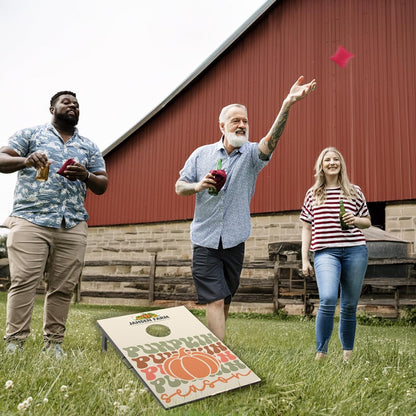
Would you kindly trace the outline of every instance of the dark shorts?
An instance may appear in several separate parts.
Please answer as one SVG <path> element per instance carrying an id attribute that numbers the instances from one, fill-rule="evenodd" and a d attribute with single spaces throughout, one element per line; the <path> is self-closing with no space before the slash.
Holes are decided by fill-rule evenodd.
<path id="1" fill-rule="evenodd" d="M 232 296 L 235 294 L 239 286 L 240 278 L 244 257 L 245 244 L 244 242 L 234 247 L 227 249 L 223 249 L 220 241 L 220 245 L 218 249 L 213 249 L 194 245 L 193 250 L 193 266 L 192 271 L 199 304 L 204 304 L 213 302 L 217 300 L 224 299 L 225 304 L 230 304 Z"/>

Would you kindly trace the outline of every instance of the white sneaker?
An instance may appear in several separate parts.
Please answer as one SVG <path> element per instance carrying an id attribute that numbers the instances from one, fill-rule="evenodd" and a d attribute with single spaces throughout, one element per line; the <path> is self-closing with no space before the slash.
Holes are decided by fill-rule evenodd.
<path id="1" fill-rule="evenodd" d="M 44 354 L 55 355 L 56 360 L 57 359 L 62 359 L 66 357 L 66 354 L 63 349 L 60 343 L 48 343 L 43 347 L 42 351 Z"/>
<path id="2" fill-rule="evenodd" d="M 14 354 L 18 352 L 21 352 L 23 349 L 22 343 L 10 341 L 6 345 L 6 353 L 10 354 Z"/>

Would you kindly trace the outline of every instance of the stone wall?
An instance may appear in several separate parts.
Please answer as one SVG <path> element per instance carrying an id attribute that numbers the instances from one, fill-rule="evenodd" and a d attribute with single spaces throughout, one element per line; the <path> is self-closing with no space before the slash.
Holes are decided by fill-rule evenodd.
<path id="1" fill-rule="evenodd" d="M 416 258 L 416 201 L 412 202 L 406 203 L 394 203 L 386 204 L 386 231 L 394 235 L 398 238 L 405 241 L 410 242 L 410 251 L 409 255 Z"/>
<path id="2" fill-rule="evenodd" d="M 89 228 L 86 261 L 130 260 L 145 261 L 150 261 L 153 255 L 157 252 L 157 261 L 184 260 L 192 260 L 192 249 L 190 241 L 190 220 L 166 223 L 127 225 Z M 252 233 L 246 243 L 245 262 L 260 262 L 269 260 L 268 243 L 284 240 L 300 240 L 301 226 L 298 212 L 261 216 L 253 216 L 252 221 Z M 110 265 L 92 266 L 87 265 L 83 272 L 84 277 L 95 276 L 144 277 L 149 275 L 151 266 Z M 121 282 L 91 282 L 86 278 L 82 283 L 81 293 L 87 291 L 99 291 L 103 293 L 107 291 L 122 292 L 130 291 L 128 284 Z M 92 297 L 82 296 L 81 301 L 85 303 L 98 304 L 114 304 L 142 306 L 149 305 L 145 300 L 102 297 Z M 157 277 L 192 277 L 190 265 L 186 267 L 170 266 L 158 266 L 156 272 Z M 232 303 L 232 311 L 251 312 L 273 312 L 273 303 L 245 304 Z M 273 269 L 245 268 L 242 273 L 242 278 L 252 278 L 261 279 L 273 277 Z M 153 302 L 162 307 L 174 305 L 161 301 Z M 196 304 L 188 305 L 195 309 Z"/>
<path id="3" fill-rule="evenodd" d="M 90 227 L 88 234 L 88 243 L 86 257 L 86 261 L 115 260 L 134 260 L 148 262 L 156 252 L 158 261 L 171 260 L 192 260 L 192 250 L 189 233 L 190 221 L 179 221 L 166 223 L 126 225 L 103 227 Z M 293 211 L 284 213 L 265 215 L 257 215 L 252 217 L 252 232 L 246 243 L 245 262 L 256 262 L 268 260 L 268 243 L 283 241 L 299 241 L 301 237 L 301 229 L 302 225 L 299 219 L 299 211 Z M 416 245 L 416 202 L 403 204 L 386 204 L 386 231 L 401 239 L 411 243 L 409 255 L 416 257 L 415 249 Z M 149 276 L 150 266 L 113 266 L 85 267 L 83 275 L 122 276 Z M 172 276 L 191 277 L 191 267 L 161 267 L 157 269 L 157 276 L 166 277 Z M 82 289 L 123 291 L 128 290 L 128 286 L 118 283 L 109 284 L 86 282 L 82 284 Z M 83 297 L 82 301 L 86 303 L 106 303 L 138 305 L 145 305 L 146 302 L 135 300 L 87 298 Z M 266 304 L 251 305 L 247 304 L 233 304 L 233 310 L 245 311 L 268 312 L 272 311 L 272 305 Z M 243 269 L 242 278 L 269 278 L 273 276 L 273 270 Z"/>
<path id="4" fill-rule="evenodd" d="M 165 260 L 178 259 L 187 260 L 192 258 L 192 250 L 189 233 L 190 221 L 129 225 L 102 227 L 89 227 L 86 260 L 128 260 L 132 259 L 143 260 L 149 260 L 151 253 L 158 252 L 158 260 Z M 299 212 L 287 213 L 252 217 L 252 232 L 246 243 L 246 254 L 245 261 L 268 260 L 268 243 L 283 240 L 288 241 L 299 240 L 301 235 L 301 225 L 299 219 Z"/>
<path id="5" fill-rule="evenodd" d="M 158 252 L 158 258 L 162 260 L 175 259 L 191 259 L 192 255 L 189 233 L 190 220 L 165 223 L 102 227 L 90 227 L 88 235 L 87 260 L 130 259 L 148 260 L 152 252 Z M 252 232 L 246 243 L 246 254 L 245 261 L 255 261 L 268 259 L 268 244 L 277 241 L 293 241 L 301 239 L 301 224 L 298 211 L 266 215 L 252 216 Z M 403 204 L 390 203 L 386 205 L 386 231 L 405 241 L 410 242 L 410 254 L 416 257 L 416 202 Z"/>

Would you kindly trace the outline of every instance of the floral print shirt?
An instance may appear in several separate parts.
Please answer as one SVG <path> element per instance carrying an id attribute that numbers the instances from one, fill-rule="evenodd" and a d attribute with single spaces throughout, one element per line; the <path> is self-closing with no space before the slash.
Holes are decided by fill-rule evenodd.
<path id="1" fill-rule="evenodd" d="M 51 162 L 48 181 L 40 182 L 36 180 L 36 170 L 32 167 L 24 168 L 18 172 L 18 177 L 14 193 L 14 202 L 11 216 L 19 217 L 41 226 L 56 228 L 60 228 L 63 223 L 66 228 L 71 228 L 79 223 L 88 219 L 88 215 L 84 206 L 84 202 L 86 194 L 86 184 L 79 180 L 71 181 L 56 173 L 66 160 L 71 158 L 85 166 L 89 172 L 105 171 L 105 162 L 97 145 L 87 138 L 80 136 L 77 129 L 72 137 L 65 143 L 62 138 L 52 124 L 47 124 L 21 130 L 15 133 L 8 141 L 8 146 L 15 151 L 22 157 L 27 157 L 35 151 L 40 151 L 46 154 Z"/>

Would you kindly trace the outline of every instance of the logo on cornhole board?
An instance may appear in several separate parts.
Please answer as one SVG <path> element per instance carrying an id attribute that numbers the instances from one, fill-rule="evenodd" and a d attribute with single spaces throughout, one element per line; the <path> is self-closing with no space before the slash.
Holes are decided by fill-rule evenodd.
<path id="1" fill-rule="evenodd" d="M 185 404 L 193 401 L 259 382 L 260 378 L 249 368 L 190 312 L 184 306 L 180 306 L 137 314 L 98 320 L 97 324 L 102 332 L 102 348 L 107 349 L 107 339 L 115 347 L 128 367 L 134 371 L 165 409 Z"/>

